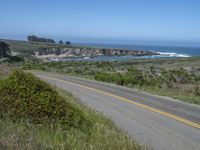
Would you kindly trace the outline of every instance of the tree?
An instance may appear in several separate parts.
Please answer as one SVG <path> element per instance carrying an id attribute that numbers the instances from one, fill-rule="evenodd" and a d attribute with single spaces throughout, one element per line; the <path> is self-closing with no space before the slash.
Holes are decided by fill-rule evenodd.
<path id="1" fill-rule="evenodd" d="M 27 37 L 28 41 L 33 42 L 44 42 L 55 43 L 55 41 L 51 39 L 45 38 L 41 38 L 34 35 L 29 36 Z"/>
<path id="2" fill-rule="evenodd" d="M 60 39 L 59 44 L 63 44 L 63 41 L 61 40 Z"/>
<path id="3" fill-rule="evenodd" d="M 67 41 L 64 43 L 67 45 L 71 45 L 71 42 Z"/>
<path id="4" fill-rule="evenodd" d="M 9 45 L 5 43 L 0 41 L 0 58 L 4 58 L 8 57 L 11 53 L 10 48 L 9 50 Z"/>
<path id="5" fill-rule="evenodd" d="M 33 35 L 31 36 L 29 36 L 27 37 L 28 41 L 37 41 L 37 36 Z"/>

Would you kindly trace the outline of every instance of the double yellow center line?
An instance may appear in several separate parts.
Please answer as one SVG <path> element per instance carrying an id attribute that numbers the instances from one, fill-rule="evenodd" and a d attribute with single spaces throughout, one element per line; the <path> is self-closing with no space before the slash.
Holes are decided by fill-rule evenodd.
<path id="1" fill-rule="evenodd" d="M 170 118 L 183 123 L 198 129 L 200 129 L 200 124 L 196 123 L 193 122 L 188 120 L 172 114 L 167 112 L 162 111 L 152 107 L 136 102 L 132 100 L 127 99 L 123 97 L 112 94 L 104 91 L 100 90 L 87 86 L 75 83 L 68 81 L 63 80 L 49 77 L 38 75 L 44 78 L 50 79 L 51 80 L 58 81 L 60 82 L 69 84 L 83 88 L 93 91 L 109 96 L 113 97 L 121 101 L 133 104 L 144 109 L 149 110 L 156 113 L 160 114 L 164 116 L 166 116 Z"/>

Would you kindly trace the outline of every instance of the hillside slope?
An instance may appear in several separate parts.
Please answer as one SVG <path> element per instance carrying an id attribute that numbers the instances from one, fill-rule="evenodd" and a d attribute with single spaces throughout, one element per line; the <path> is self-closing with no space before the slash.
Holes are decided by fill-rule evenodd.
<path id="1" fill-rule="evenodd" d="M 14 71 L 8 78 L 0 81 L 0 91 L 1 89 L 0 98 L 0 149 L 74 149 L 81 150 L 96 149 L 104 149 L 117 150 L 126 149 L 137 150 L 144 149 L 135 142 L 132 138 L 128 136 L 115 126 L 112 121 L 106 118 L 81 104 L 77 99 L 67 92 L 54 89 L 48 84 L 42 81 L 31 74 L 20 71 Z"/>

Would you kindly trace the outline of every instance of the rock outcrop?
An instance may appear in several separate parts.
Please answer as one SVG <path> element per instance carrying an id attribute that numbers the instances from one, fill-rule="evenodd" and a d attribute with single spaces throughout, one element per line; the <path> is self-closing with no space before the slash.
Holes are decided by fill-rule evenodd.
<path id="1" fill-rule="evenodd" d="M 10 54 L 10 52 L 9 45 L 5 43 L 0 41 L 0 58 L 7 58 Z"/>
<path id="2" fill-rule="evenodd" d="M 158 53 L 150 51 L 136 50 L 130 50 L 118 49 L 100 48 L 82 47 L 57 47 L 53 48 L 45 49 L 35 52 L 36 56 L 43 56 L 52 55 L 66 57 L 82 57 L 86 56 L 93 57 L 102 55 L 107 56 L 114 56 L 131 55 L 137 56 L 154 55 L 159 55 Z"/>

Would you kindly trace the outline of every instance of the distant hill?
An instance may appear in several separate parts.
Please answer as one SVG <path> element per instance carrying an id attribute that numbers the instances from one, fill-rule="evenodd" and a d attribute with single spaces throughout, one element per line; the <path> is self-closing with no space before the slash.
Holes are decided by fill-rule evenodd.
<path id="1" fill-rule="evenodd" d="M 63 45 L 55 43 L 43 42 L 34 42 L 26 41 L 14 40 L 0 39 L 0 41 L 1 41 L 9 45 L 11 51 L 25 54 L 30 54 L 28 55 L 34 54 L 34 51 L 38 51 L 51 48 L 62 47 L 71 47 L 71 45 L 64 45 L 63 43 Z"/>

